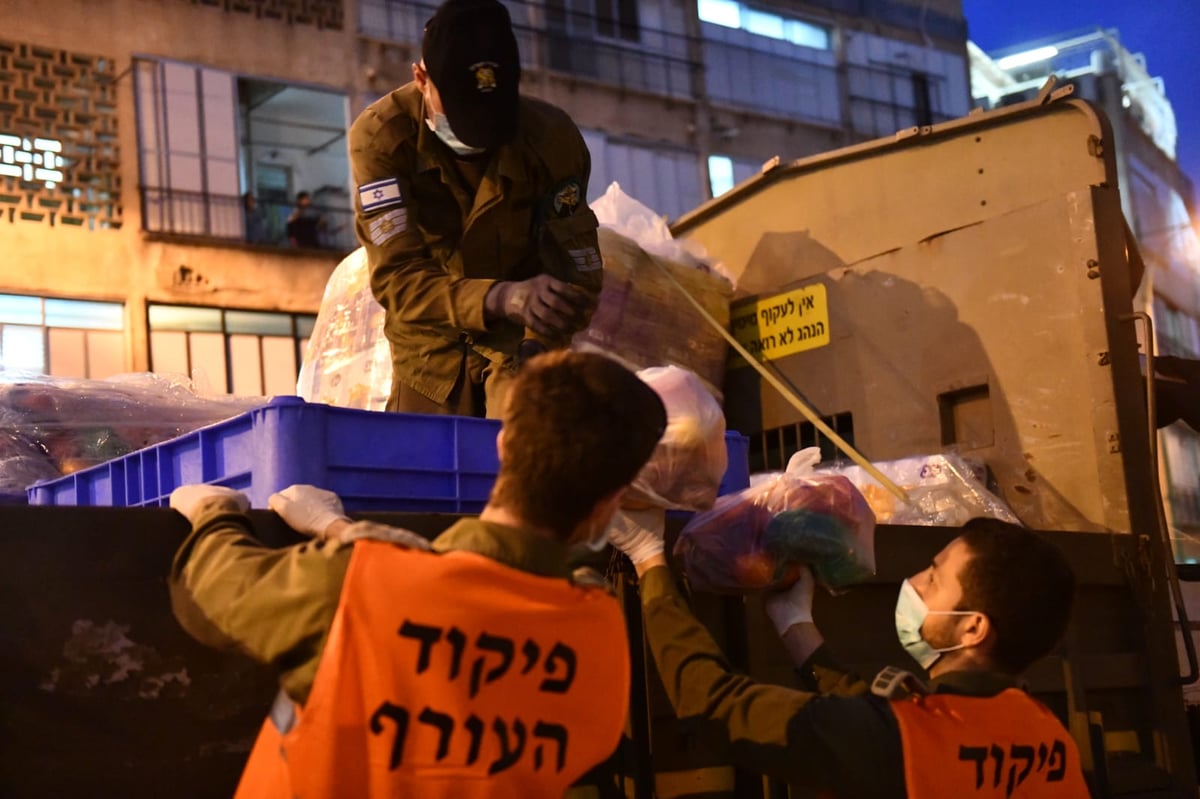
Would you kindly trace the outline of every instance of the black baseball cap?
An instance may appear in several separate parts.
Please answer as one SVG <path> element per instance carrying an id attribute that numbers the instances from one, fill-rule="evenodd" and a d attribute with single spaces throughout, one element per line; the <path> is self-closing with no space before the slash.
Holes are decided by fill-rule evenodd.
<path id="1" fill-rule="evenodd" d="M 519 53 L 508 9 L 497 0 L 446 0 L 427 22 L 422 43 L 422 56 L 425 68 L 440 96 L 448 122 L 459 139 L 469 146 L 491 148 L 511 141 L 515 135 L 518 109 Z"/>

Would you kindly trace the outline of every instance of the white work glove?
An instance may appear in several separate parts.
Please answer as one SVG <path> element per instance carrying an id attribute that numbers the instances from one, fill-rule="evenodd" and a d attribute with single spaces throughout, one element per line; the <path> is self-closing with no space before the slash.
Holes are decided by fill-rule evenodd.
<path id="1" fill-rule="evenodd" d="M 664 553 L 665 511 L 659 507 L 645 510 L 635 510 L 619 509 L 614 515 L 609 525 L 608 532 L 609 542 L 624 553 L 634 565 Z"/>
<path id="2" fill-rule="evenodd" d="M 812 608 L 815 583 L 811 570 L 806 566 L 802 568 L 800 578 L 790 588 L 768 595 L 765 600 L 765 609 L 780 636 L 797 623 L 813 623 Z"/>
<path id="3" fill-rule="evenodd" d="M 293 485 L 269 496 L 268 507 L 282 518 L 284 522 L 295 531 L 318 538 L 324 538 L 329 526 L 338 521 L 351 522 L 346 515 L 340 499 L 335 493 L 309 485 Z"/>
<path id="4" fill-rule="evenodd" d="M 222 503 L 231 510 L 246 512 L 250 506 L 249 500 L 243 493 L 227 487 L 203 484 L 191 484 L 178 487 L 170 494 L 169 506 L 181 514 L 194 524 L 202 509 L 216 503 Z"/>

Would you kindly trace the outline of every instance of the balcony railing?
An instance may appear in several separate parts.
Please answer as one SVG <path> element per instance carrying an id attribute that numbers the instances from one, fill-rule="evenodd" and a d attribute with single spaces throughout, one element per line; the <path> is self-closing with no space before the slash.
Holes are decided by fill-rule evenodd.
<path id="1" fill-rule="evenodd" d="M 510 0 L 506 4 L 511 12 L 524 70 L 560 72 L 600 81 L 624 89 L 684 98 L 693 96 L 693 72 L 703 66 L 692 58 L 694 40 L 685 35 L 563 10 L 553 11 L 542 4 Z M 406 0 L 360 0 L 359 31 L 364 36 L 412 45 L 419 50 L 424 25 L 436 8 L 436 4 Z M 606 36 L 601 32 L 610 28 L 620 35 Z"/>
<path id="2" fill-rule="evenodd" d="M 849 97 L 843 97 L 838 81 L 839 67 L 832 52 L 761 37 L 704 23 L 702 38 L 643 26 L 632 20 L 614 20 L 525 0 L 507 0 L 525 70 L 563 73 L 594 80 L 616 87 L 678 98 L 693 98 L 702 87 L 714 104 L 840 127 L 846 119 L 842 104 L 850 103 L 849 118 L 854 132 L 866 137 L 889 135 L 901 129 L 928 122 L 942 122 L 952 117 L 939 109 L 953 98 L 937 98 L 945 79 L 937 75 L 925 75 L 932 95 L 925 115 L 903 101 L 903 93 L 892 86 L 896 79 L 910 85 L 913 74 L 885 66 L 848 65 L 852 85 Z M 419 51 L 423 26 L 437 6 L 422 0 L 360 0 L 359 28 L 361 35 L 406 44 Z M 899 24 L 900 5 L 883 0 L 837 0 L 855 12 Z"/>
<path id="3" fill-rule="evenodd" d="M 239 241 L 254 245 L 287 248 L 318 248 L 347 253 L 358 246 L 354 230 L 354 215 L 351 209 L 312 205 L 306 212 L 317 221 L 309 226 L 315 233 L 315 238 L 309 239 L 301 233 L 298 241 L 288 235 L 288 221 L 294 206 L 283 203 L 260 202 L 254 211 L 247 211 L 243 197 L 193 192 L 160 187 L 141 187 L 143 229 L 153 232 Z"/>

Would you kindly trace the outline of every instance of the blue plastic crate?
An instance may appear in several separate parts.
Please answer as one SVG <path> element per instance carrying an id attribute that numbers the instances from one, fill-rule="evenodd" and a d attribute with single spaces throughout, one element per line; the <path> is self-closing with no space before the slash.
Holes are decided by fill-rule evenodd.
<path id="1" fill-rule="evenodd" d="M 293 397 L 278 397 L 269 404 L 230 419 L 59 479 L 36 484 L 28 489 L 30 505 L 138 506 L 167 506 L 170 493 L 181 484 L 204 483 L 228 486 L 246 494 L 254 508 L 266 508 L 269 495 L 296 482 L 316 485 L 339 494 L 347 510 L 477 513 L 485 506 L 499 468 L 495 443 L 499 421 L 464 417 L 372 412 L 308 403 Z M 732 432 L 726 436 L 731 461 L 722 485 L 722 493 L 748 486 L 747 439 Z"/>
<path id="2" fill-rule="evenodd" d="M 313 484 L 338 493 L 347 509 L 447 512 L 479 512 L 485 504 L 498 467 L 495 445 L 497 421 L 451 416 L 379 413 L 308 403 L 293 397 L 278 397 L 263 407 L 69 476 L 29 487 L 29 502 L 35 505 L 166 506 L 173 488 L 190 483 L 218 484 L 245 492 L 254 508 L 266 508 L 269 495 L 293 483 Z"/>
<path id="3" fill-rule="evenodd" d="M 727 469 L 722 479 L 719 490 L 719 495 L 734 493 L 750 486 L 748 457 L 749 453 L 749 438 L 736 432 L 727 432 L 725 437 L 728 459 Z"/>

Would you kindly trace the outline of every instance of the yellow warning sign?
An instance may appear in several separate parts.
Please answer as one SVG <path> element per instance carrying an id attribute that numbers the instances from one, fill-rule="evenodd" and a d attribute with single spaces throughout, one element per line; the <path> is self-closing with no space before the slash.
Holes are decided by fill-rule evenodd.
<path id="1" fill-rule="evenodd" d="M 816 284 L 777 295 L 762 298 L 731 309 L 731 334 L 757 359 L 765 362 L 828 345 L 830 341 L 829 318 L 825 285 Z M 744 364 L 743 360 L 734 353 L 732 365 Z"/>

